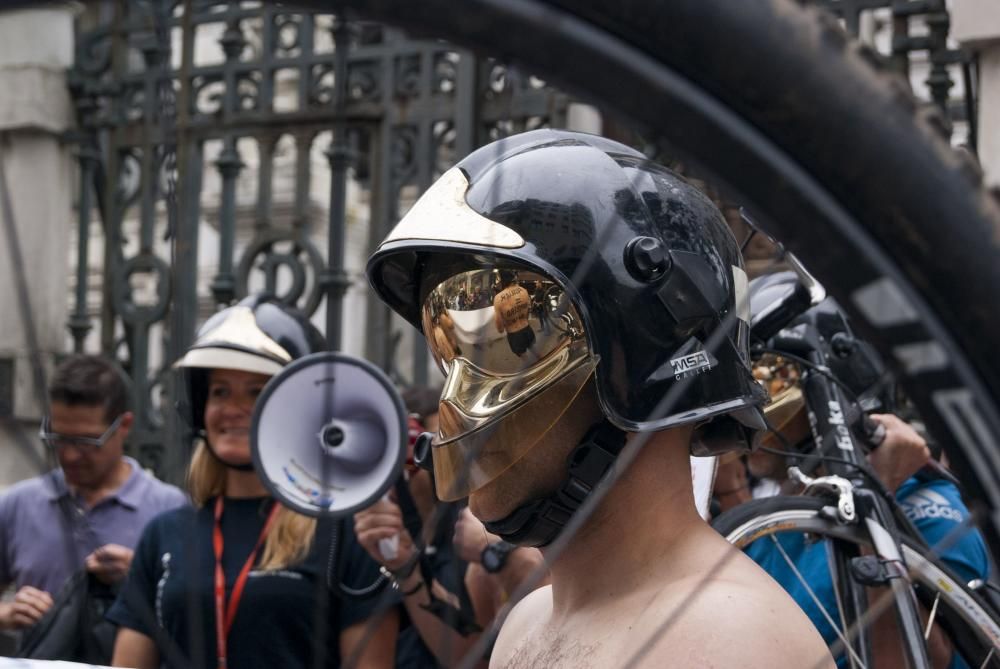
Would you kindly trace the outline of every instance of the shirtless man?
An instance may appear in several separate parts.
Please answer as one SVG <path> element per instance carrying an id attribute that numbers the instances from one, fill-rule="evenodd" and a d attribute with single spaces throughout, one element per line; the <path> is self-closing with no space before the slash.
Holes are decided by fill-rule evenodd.
<path id="1" fill-rule="evenodd" d="M 831 657 L 807 618 L 773 581 L 708 527 L 694 508 L 688 455 L 748 448 L 760 428 L 763 393 L 747 369 L 746 280 L 738 248 L 719 211 L 698 190 L 628 147 L 599 137 L 561 131 L 542 130 L 511 137 L 472 153 L 428 190 L 369 260 L 368 276 L 382 299 L 416 327 L 441 304 L 453 303 L 455 286 L 482 285 L 496 270 L 516 272 L 519 281 L 553 295 L 553 332 L 539 335 L 530 358 L 511 358 L 508 342 L 470 333 L 462 355 L 441 366 L 448 376 L 440 401 L 441 422 L 431 447 L 437 494 L 446 501 L 468 496 L 470 509 L 492 533 L 516 545 L 541 547 L 551 568 L 551 585 L 531 593 L 512 611 L 499 635 L 490 664 L 495 667 L 731 667 L 832 667 Z M 618 479 L 577 531 L 565 537 L 559 535 L 606 475 Z M 442 364 L 443 354 L 429 341 L 434 358 Z M 626 467 L 624 454 L 638 456 Z"/>
<path id="2" fill-rule="evenodd" d="M 530 348 L 535 341 L 535 335 L 529 324 L 529 317 L 531 302 L 531 297 L 527 290 L 516 282 L 516 276 L 513 272 L 500 271 L 500 284 L 503 288 L 495 296 L 493 301 L 495 326 L 499 332 L 506 332 L 511 351 L 516 355 L 521 356 Z"/>

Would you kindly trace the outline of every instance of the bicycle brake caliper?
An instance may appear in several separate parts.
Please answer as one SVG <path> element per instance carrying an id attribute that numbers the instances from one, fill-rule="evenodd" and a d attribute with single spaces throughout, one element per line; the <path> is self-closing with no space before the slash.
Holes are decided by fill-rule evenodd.
<path id="1" fill-rule="evenodd" d="M 853 484 L 848 480 L 839 476 L 831 476 L 811 477 L 805 474 L 797 467 L 793 466 L 788 469 L 789 478 L 805 486 L 805 495 L 828 497 L 837 496 L 836 520 L 843 524 L 854 523 L 857 519 L 856 510 L 853 495 Z"/>

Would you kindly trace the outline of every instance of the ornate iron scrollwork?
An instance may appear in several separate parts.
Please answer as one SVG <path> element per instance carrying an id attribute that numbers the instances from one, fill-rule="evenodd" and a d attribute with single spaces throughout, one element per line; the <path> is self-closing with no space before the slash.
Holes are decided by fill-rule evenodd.
<path id="1" fill-rule="evenodd" d="M 949 134 L 954 132 L 954 122 L 963 121 L 968 125 L 967 145 L 974 151 L 976 146 L 975 123 L 974 77 L 972 71 L 976 65 L 970 54 L 949 44 L 950 18 L 945 0 L 815 0 L 821 5 L 831 11 L 843 21 L 845 29 L 854 37 L 867 38 L 873 48 L 905 77 L 910 76 L 915 54 L 925 56 L 928 71 L 924 80 L 931 102 L 939 108 L 944 131 Z M 862 28 L 865 18 L 874 29 L 870 35 L 862 35 Z M 964 84 L 959 95 L 954 95 L 958 75 Z M 924 29 L 913 32 L 913 23 L 924 23 Z"/>
<path id="2" fill-rule="evenodd" d="M 148 325 L 163 319 L 167 312 L 170 300 L 170 267 L 165 261 L 153 254 L 146 252 L 128 259 L 120 267 L 114 283 L 114 306 L 122 321 L 133 326 Z M 152 292 L 156 299 L 151 302 L 136 298 L 137 287 L 132 280 L 143 273 L 155 278 L 155 288 Z"/>
<path id="3" fill-rule="evenodd" d="M 263 274 L 264 290 L 274 295 L 283 302 L 296 305 L 306 313 L 314 313 L 323 298 L 318 277 L 325 267 L 325 261 L 316 246 L 299 231 L 266 230 L 258 235 L 244 250 L 237 269 L 237 295 L 241 297 L 247 295 L 254 270 Z M 279 290 L 279 277 L 283 269 L 291 279 L 283 290 Z"/>
<path id="4" fill-rule="evenodd" d="M 137 419 L 131 434 L 132 450 L 143 464 L 178 482 L 185 464 L 186 428 L 174 418 L 170 365 L 191 341 L 199 318 L 253 289 L 263 288 L 313 314 L 326 298 L 329 330 L 340 330 L 339 308 L 352 280 L 343 255 L 353 214 L 347 203 L 349 179 L 372 193 L 371 235 L 378 236 L 393 223 L 407 186 L 423 188 L 461 155 L 486 140 L 485 129 L 498 123 L 502 114 L 560 119 L 567 99 L 556 91 L 501 87 L 492 104 L 479 109 L 480 60 L 435 41 L 416 42 L 374 23 L 347 24 L 334 16 L 232 1 L 137 0 L 120 3 L 113 19 L 78 35 L 75 65 L 68 78 L 77 111 L 81 183 L 78 284 L 70 328 L 80 349 L 93 320 L 88 302 L 88 238 L 91 209 L 100 210 L 106 241 L 104 260 L 107 289 L 101 311 L 101 344 L 106 353 L 121 359 L 133 377 Z M 206 221 L 217 222 L 218 267 L 208 286 L 212 294 L 199 296 L 199 241 L 215 235 L 198 229 Z M 390 338 L 400 339 L 377 313 L 370 316 L 369 356 L 384 367 L 397 366 Z M 319 221 L 325 221 L 327 246 L 323 254 L 312 232 Z M 327 174 L 322 196 L 312 186 Z"/>

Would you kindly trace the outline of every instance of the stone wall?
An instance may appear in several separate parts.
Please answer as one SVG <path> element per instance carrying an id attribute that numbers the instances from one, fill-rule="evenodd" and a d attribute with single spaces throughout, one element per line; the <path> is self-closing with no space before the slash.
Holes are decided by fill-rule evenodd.
<path id="1" fill-rule="evenodd" d="M 78 7 L 75 3 L 52 3 L 42 8 L 0 12 L 0 90 L 13 93 L 0 96 L 0 153 L 10 194 L 17 246 L 7 231 L 8 220 L 0 228 L 0 364 L 8 373 L 0 374 L 0 397 L 13 395 L 13 403 L 0 408 L 12 416 L 36 449 L 40 449 L 34 438 L 44 407 L 39 402 L 31 364 L 31 351 L 38 350 L 47 372 L 55 356 L 63 350 L 67 305 L 68 239 L 75 227 L 73 200 L 76 189 L 73 157 L 60 136 L 73 125 L 73 110 L 65 79 L 66 68 L 72 64 L 74 39 L 73 20 Z M 9 427 L 0 432 L 0 488 L 38 472 L 12 437 Z M 18 285 L 24 280 L 36 336 L 32 339 L 19 307 Z M 23 279 L 14 271 L 13 257 L 19 251 L 25 268 Z"/>

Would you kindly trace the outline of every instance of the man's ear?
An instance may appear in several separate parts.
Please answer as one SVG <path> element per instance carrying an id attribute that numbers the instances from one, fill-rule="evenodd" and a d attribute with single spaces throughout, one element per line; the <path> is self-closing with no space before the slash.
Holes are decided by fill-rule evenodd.
<path id="1" fill-rule="evenodd" d="M 134 414 L 130 410 L 123 413 L 119 429 L 124 437 L 128 437 L 127 436 L 134 422 Z"/>

